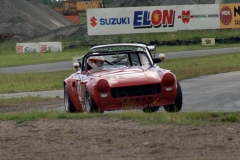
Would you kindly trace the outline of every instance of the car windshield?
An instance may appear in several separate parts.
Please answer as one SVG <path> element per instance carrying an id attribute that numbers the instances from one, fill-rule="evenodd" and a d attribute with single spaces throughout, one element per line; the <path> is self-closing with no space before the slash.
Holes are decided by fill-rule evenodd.
<path id="1" fill-rule="evenodd" d="M 138 52 L 131 52 L 121 53 L 123 52 L 117 53 L 116 52 L 110 53 L 93 53 L 89 58 L 88 56 L 87 61 L 88 65 L 87 70 L 92 70 L 92 72 L 101 71 L 99 70 L 113 69 L 125 67 L 139 66 L 150 67 L 151 65 L 151 63 L 148 56 L 146 52 L 136 51 Z M 99 63 L 99 61 L 102 61 L 102 63 Z M 93 59 L 91 62 L 90 59 Z"/>

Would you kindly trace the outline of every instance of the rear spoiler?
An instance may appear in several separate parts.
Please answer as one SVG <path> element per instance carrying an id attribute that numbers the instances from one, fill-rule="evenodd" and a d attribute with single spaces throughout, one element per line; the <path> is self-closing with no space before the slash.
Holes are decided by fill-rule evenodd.
<path id="1" fill-rule="evenodd" d="M 147 46 L 147 47 L 149 50 L 153 58 L 157 57 L 156 56 L 156 46 L 154 45 L 150 45 L 152 46 Z"/>

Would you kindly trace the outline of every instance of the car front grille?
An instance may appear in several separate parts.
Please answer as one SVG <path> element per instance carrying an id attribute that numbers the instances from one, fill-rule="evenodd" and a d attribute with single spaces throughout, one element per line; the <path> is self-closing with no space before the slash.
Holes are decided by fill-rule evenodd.
<path id="1" fill-rule="evenodd" d="M 113 98 L 119 98 L 126 97 L 139 96 L 150 95 L 159 94 L 161 90 L 161 85 L 159 84 L 148 84 L 150 85 L 133 86 L 122 87 L 114 88 L 111 89 L 111 94 Z"/>

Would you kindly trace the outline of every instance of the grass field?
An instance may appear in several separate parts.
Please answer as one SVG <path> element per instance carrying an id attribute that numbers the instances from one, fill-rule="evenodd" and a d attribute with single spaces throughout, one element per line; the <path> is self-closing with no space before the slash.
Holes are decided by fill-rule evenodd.
<path id="1" fill-rule="evenodd" d="M 177 77 L 178 81 L 190 78 L 195 77 L 214 74 L 240 70 L 240 53 L 230 53 L 232 54 L 213 55 L 207 56 L 195 57 L 172 59 L 167 59 L 163 62 L 158 65 L 163 68 L 171 70 Z M 63 71 L 39 73 L 12 74 L 0 73 L 0 83 L 5 85 L 0 85 L 0 93 L 28 92 L 35 91 L 52 90 L 56 90 L 63 89 L 63 80 L 75 71 L 72 70 L 67 70 Z"/>
<path id="2" fill-rule="evenodd" d="M 113 115 L 91 114 L 72 114 L 49 112 L 41 113 L 43 112 L 26 113 L 5 114 L 0 114 L 0 120 L 14 120 L 20 123 L 26 121 L 36 120 L 40 118 L 45 118 L 52 119 L 56 118 L 75 119 L 88 118 L 100 116 L 116 116 L 122 119 L 134 119 L 139 121 L 144 124 L 174 123 L 179 124 L 197 124 L 200 122 L 206 123 L 238 122 L 240 121 L 240 116 L 239 112 L 233 113 L 224 113 L 220 112 L 216 113 L 183 113 L 179 114 L 175 113 L 171 114 L 165 113 L 157 113 L 151 114 L 127 112 L 122 114 Z M 240 70 L 240 53 L 233 53 L 231 54 L 215 55 L 196 57 L 172 59 L 167 59 L 162 63 L 160 63 L 160 67 L 169 69 L 175 74 L 176 74 L 178 81 L 194 77 Z M 26 92 L 48 90 L 62 89 L 62 81 L 74 71 L 72 70 L 67 70 L 65 71 L 61 71 L 44 73 L 14 74 L 0 74 L 0 93 Z M 81 47 L 70 50 L 65 50 L 61 53 L 43 53 L 39 54 L 35 53 L 19 54 L 15 53 L 15 44 L 12 43 L 0 44 L 0 67 L 20 66 L 22 65 L 54 62 L 67 61 L 71 61 L 73 57 L 82 55 L 88 51 L 89 47 Z M 240 34 L 240 30 L 224 30 L 220 31 L 211 32 L 207 31 L 193 31 L 190 33 L 183 32 L 179 33 L 172 33 L 150 34 L 141 35 L 143 39 L 147 41 L 153 39 L 165 40 L 169 39 L 173 40 L 178 39 L 185 39 L 198 40 L 205 37 L 222 38 Z M 186 46 L 157 46 L 157 52 L 164 52 L 193 50 L 217 48 L 236 47 L 240 47 L 240 44 L 236 43 L 232 44 L 217 44 L 213 46 L 192 45 Z M 0 100 L 5 105 L 10 105 L 14 103 L 19 103 L 19 101 L 38 101 L 39 97 L 36 98 Z M 118 35 L 112 43 L 123 41 L 129 37 L 124 35 Z M 140 35 L 135 35 L 131 37 L 138 40 Z"/>
<path id="3" fill-rule="evenodd" d="M 240 30 L 236 29 L 227 29 L 223 30 L 210 30 L 188 31 L 171 32 L 163 33 L 153 33 L 120 35 L 102 36 L 98 36 L 90 37 L 90 40 L 86 41 L 80 37 L 75 36 L 62 40 L 63 48 L 70 45 L 78 45 L 78 47 L 73 49 L 63 49 L 63 52 L 55 53 L 36 53 L 16 54 L 16 42 L 11 42 L 0 44 L 0 67 L 20 66 L 30 64 L 40 64 L 45 63 L 67 61 L 71 61 L 73 57 L 80 56 L 84 54 L 89 50 L 90 46 L 85 46 L 84 47 L 85 43 L 100 44 L 112 43 L 133 42 L 149 42 L 154 40 L 163 41 L 186 40 L 193 41 L 193 40 L 201 42 L 201 38 L 225 38 L 234 37 L 240 35 Z M 157 52 L 185 51 L 190 50 L 210 49 L 215 48 L 240 47 L 240 43 L 236 42 L 232 43 L 217 43 L 213 46 L 203 46 L 199 43 L 195 45 L 188 45 L 166 46 L 157 46 Z"/>
<path id="4" fill-rule="evenodd" d="M 61 113 L 55 112 L 49 111 L 51 112 L 32 112 L 28 113 L 20 112 L 8 114 L 4 114 L 0 113 L 0 120 L 12 120 L 17 122 L 18 123 L 22 123 L 28 121 L 33 121 L 41 119 L 79 119 L 79 120 L 83 119 L 101 117 L 115 117 L 124 120 L 132 119 L 137 121 L 144 125 L 153 124 L 162 124 L 167 123 L 183 125 L 195 125 L 199 126 L 208 124 L 209 125 L 214 125 L 226 123 L 230 123 L 239 122 L 240 120 L 240 112 L 228 113 L 220 112 L 216 113 L 200 112 L 192 112 L 188 113 L 184 112 L 180 114 L 178 113 L 162 113 L 157 112 L 149 114 L 150 113 L 139 112 L 133 111 L 125 112 L 117 114 L 108 114 L 94 113 L 90 114 L 70 113 L 72 114 L 66 113 Z"/>

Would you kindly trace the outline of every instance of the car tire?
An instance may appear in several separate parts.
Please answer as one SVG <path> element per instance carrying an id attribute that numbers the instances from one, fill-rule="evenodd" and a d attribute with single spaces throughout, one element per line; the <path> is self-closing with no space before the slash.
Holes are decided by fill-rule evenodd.
<path id="1" fill-rule="evenodd" d="M 86 87 L 84 100 L 85 102 L 85 111 L 90 113 L 97 112 L 98 112 L 98 109 L 96 104 L 92 98 L 89 92 L 87 87 Z"/>
<path id="2" fill-rule="evenodd" d="M 77 111 L 73 105 L 70 99 L 68 90 L 66 85 L 64 85 L 64 99 L 65 111 L 68 112 L 72 113 Z"/>
<path id="3" fill-rule="evenodd" d="M 179 112 L 182 108 L 182 98 L 183 100 L 182 96 L 182 92 L 181 87 L 178 81 L 177 84 L 177 94 L 174 102 L 176 103 L 174 104 L 164 106 L 165 111 L 170 112 Z"/>
<path id="4" fill-rule="evenodd" d="M 146 113 L 150 113 L 155 112 L 159 110 L 160 106 L 154 106 L 156 107 L 151 107 L 143 108 L 142 111 Z"/>

